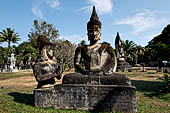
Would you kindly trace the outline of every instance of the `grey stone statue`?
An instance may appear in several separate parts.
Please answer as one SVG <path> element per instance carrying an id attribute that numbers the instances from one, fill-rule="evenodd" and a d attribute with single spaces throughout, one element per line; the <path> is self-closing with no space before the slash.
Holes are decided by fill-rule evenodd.
<path id="1" fill-rule="evenodd" d="M 39 37 L 38 35 L 37 41 L 37 45 L 39 49 L 39 54 L 35 64 L 33 65 L 33 69 L 34 75 L 38 83 L 37 88 L 41 88 L 43 86 L 48 84 L 52 85 L 55 84 L 55 80 L 54 77 L 58 77 L 56 78 L 60 79 L 61 69 L 60 65 L 55 62 L 54 52 L 55 46 L 56 45 L 52 43 L 48 41 L 48 40 L 45 36 L 41 35 Z"/>
<path id="2" fill-rule="evenodd" d="M 125 60 L 124 52 L 123 48 L 122 39 L 121 41 L 118 31 L 117 34 L 115 41 L 115 42 L 116 56 L 118 60 Z"/>
<path id="3" fill-rule="evenodd" d="M 123 46 L 123 42 L 120 38 L 118 31 L 116 37 L 115 42 L 115 46 L 117 61 L 117 67 L 116 71 L 119 72 L 129 71 L 127 70 L 132 67 L 127 61 L 126 63 L 125 56 Z"/>
<path id="4" fill-rule="evenodd" d="M 130 85 L 130 80 L 128 76 L 126 75 L 125 75 L 114 73 L 116 69 L 116 56 L 114 50 L 110 45 L 106 44 L 100 44 L 99 41 L 101 38 L 101 22 L 100 22 L 94 7 L 93 6 L 93 11 L 89 22 L 87 24 L 88 39 L 90 42 L 90 44 L 88 45 L 81 46 L 76 49 L 75 54 L 74 65 L 77 72 L 78 73 L 74 73 L 66 75 L 65 75 L 63 79 L 63 83 L 80 83 L 90 84 L 95 81 L 94 85 L 95 84 L 118 84 Z M 95 80 L 99 80 L 98 79 L 100 78 L 99 82 Z"/>

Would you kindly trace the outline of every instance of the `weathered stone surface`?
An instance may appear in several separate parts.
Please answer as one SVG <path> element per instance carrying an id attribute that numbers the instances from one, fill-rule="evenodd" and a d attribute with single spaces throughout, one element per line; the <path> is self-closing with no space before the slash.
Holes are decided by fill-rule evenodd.
<path id="1" fill-rule="evenodd" d="M 99 85 L 122 85 L 129 86 L 131 85 L 131 81 L 129 77 L 128 76 L 128 75 L 119 74 L 115 73 L 107 76 L 96 76 L 82 75 L 78 73 L 70 73 L 72 74 L 68 74 L 63 77 L 62 83 L 65 84 L 92 84 L 96 85 L 94 84 Z"/>
<path id="2" fill-rule="evenodd" d="M 132 86 L 112 85 L 92 85 L 72 84 L 62 84 L 60 85 L 55 85 L 54 87 L 48 88 L 44 88 L 34 89 L 35 102 L 35 106 L 38 107 L 50 107 L 52 106 L 58 109 L 81 109 L 86 110 L 105 111 L 112 111 L 131 112 L 136 112 L 137 109 L 136 104 L 136 88 Z"/>
<path id="3" fill-rule="evenodd" d="M 117 63 L 117 67 L 116 71 L 118 72 L 122 72 L 126 71 L 130 68 L 132 67 L 129 63 L 124 60 L 118 60 Z"/>
<path id="4" fill-rule="evenodd" d="M 57 76 L 57 73 L 58 75 L 60 71 L 58 70 L 60 69 L 58 64 L 55 62 L 51 63 L 47 62 L 48 63 L 41 62 L 37 62 L 33 67 L 33 69 L 34 75 L 37 81 L 40 82 L 38 81 L 43 81 L 51 78 Z"/>
<path id="5" fill-rule="evenodd" d="M 43 35 L 39 35 L 37 39 L 37 45 L 39 49 L 39 54 L 34 65 L 33 66 L 33 72 L 37 82 L 38 82 L 37 87 L 38 88 L 40 88 L 46 85 L 52 85 L 56 82 L 55 81 L 54 77 L 58 77 L 56 78 L 58 79 L 62 78 L 60 76 L 62 72 L 61 67 L 57 62 L 56 64 L 56 60 L 54 56 L 55 44 L 54 44 L 49 41 L 48 41 L 47 37 L 46 37 Z"/>

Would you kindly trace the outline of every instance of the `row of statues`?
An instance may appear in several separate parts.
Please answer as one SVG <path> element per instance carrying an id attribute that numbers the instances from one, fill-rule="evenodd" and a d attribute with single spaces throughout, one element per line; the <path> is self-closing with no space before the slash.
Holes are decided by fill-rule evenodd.
<path id="1" fill-rule="evenodd" d="M 75 53 L 74 60 L 75 73 L 68 74 L 64 76 L 63 81 L 64 84 L 74 83 L 78 84 L 81 83 L 89 83 L 89 81 L 85 82 L 87 77 L 102 77 L 102 79 L 107 81 L 102 82 L 104 83 L 102 84 L 108 84 L 107 80 L 111 80 L 114 82 L 108 82 L 111 84 L 117 84 L 116 82 L 118 82 L 118 84 L 129 85 L 131 84 L 130 81 L 129 77 L 126 75 L 119 74 L 115 73 L 116 69 L 117 60 L 116 55 L 113 48 L 110 45 L 106 44 L 102 44 L 98 42 L 101 38 L 101 29 L 102 25 L 100 21 L 96 12 L 95 7 L 93 7 L 93 11 L 90 20 L 87 24 L 88 39 L 91 43 L 88 45 L 84 45 L 77 48 L 76 49 Z M 54 52 L 55 44 L 52 43 L 48 41 L 48 39 L 44 36 L 40 35 L 37 40 L 37 44 L 39 49 L 39 55 L 35 64 L 33 67 L 34 74 L 36 79 L 38 83 L 37 87 L 39 88 L 47 84 L 52 84 L 52 86 L 55 82 L 54 77 L 57 77 L 58 79 L 62 78 L 60 76 L 62 72 L 60 65 L 55 62 Z M 122 50 L 118 50 L 120 54 Z"/>

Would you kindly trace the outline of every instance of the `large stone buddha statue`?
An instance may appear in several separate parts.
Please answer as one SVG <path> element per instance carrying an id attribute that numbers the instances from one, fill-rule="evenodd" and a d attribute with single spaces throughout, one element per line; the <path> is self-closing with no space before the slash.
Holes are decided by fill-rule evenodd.
<path id="1" fill-rule="evenodd" d="M 101 22 L 100 22 L 98 17 L 94 5 L 93 7 L 93 11 L 90 20 L 87 24 L 87 31 L 88 39 L 90 42 L 90 44 L 88 45 L 81 46 L 76 49 L 75 54 L 74 63 L 75 69 L 77 73 L 73 73 L 65 75 L 63 79 L 63 84 L 74 84 L 72 83 L 79 84 L 100 84 L 107 85 L 111 84 L 120 85 L 131 85 L 129 77 L 126 75 L 119 74 L 115 73 L 116 67 L 116 56 L 114 50 L 111 46 L 107 44 L 103 44 L 99 43 L 99 41 L 101 38 Z"/>

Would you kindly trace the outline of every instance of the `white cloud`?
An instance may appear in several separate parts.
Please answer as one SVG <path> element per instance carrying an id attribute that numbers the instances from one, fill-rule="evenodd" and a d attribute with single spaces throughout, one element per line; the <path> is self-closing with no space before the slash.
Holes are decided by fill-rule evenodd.
<path id="1" fill-rule="evenodd" d="M 43 5 L 47 5 L 51 8 L 59 9 L 60 4 L 59 0 L 36 0 L 36 1 L 32 8 L 32 11 L 35 16 L 41 19 L 44 19 L 43 10 L 42 12 Z"/>
<path id="2" fill-rule="evenodd" d="M 45 0 L 45 1 L 49 6 L 53 8 L 57 8 L 60 4 L 60 1 L 58 0 Z"/>
<path id="3" fill-rule="evenodd" d="M 83 40 L 87 41 L 86 42 L 86 44 L 88 40 L 86 39 L 88 39 L 87 36 L 81 36 L 77 34 L 71 34 L 73 35 L 65 36 L 60 36 L 60 39 L 63 39 L 68 40 L 73 43 L 77 44 L 81 42 Z"/>
<path id="4" fill-rule="evenodd" d="M 112 6 L 113 8 L 112 3 L 112 1 L 110 0 L 88 0 L 88 4 L 90 4 L 86 6 L 80 9 L 80 10 L 91 11 L 93 5 L 94 6 L 95 6 L 98 13 L 102 15 L 102 14 L 111 13 L 112 11 Z"/>
<path id="5" fill-rule="evenodd" d="M 35 4 L 32 9 L 33 14 L 37 17 L 41 19 L 44 19 L 44 17 L 39 5 L 37 4 Z"/>
<path id="6" fill-rule="evenodd" d="M 147 10 L 143 10 L 145 11 L 140 12 L 135 15 L 131 17 L 128 17 L 124 19 L 122 19 L 116 22 L 117 25 L 128 25 L 132 27 L 133 29 L 133 33 L 134 35 L 138 35 L 139 33 L 144 32 L 150 30 L 148 31 L 154 30 L 158 28 L 164 24 L 168 22 L 169 21 L 165 18 L 161 18 L 156 16 L 158 12 L 151 11 Z"/>

